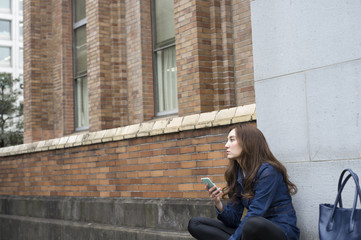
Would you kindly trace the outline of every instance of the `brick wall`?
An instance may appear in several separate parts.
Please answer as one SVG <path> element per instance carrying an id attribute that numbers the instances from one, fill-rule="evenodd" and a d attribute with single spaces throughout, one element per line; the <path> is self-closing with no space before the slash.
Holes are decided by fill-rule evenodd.
<path id="1" fill-rule="evenodd" d="M 249 2 L 225 0 L 221 1 L 187 0 L 175 0 L 175 33 L 178 91 L 178 116 L 185 116 L 254 103 L 252 48 Z M 89 131 L 92 132 L 145 122 L 154 118 L 153 68 L 152 55 L 151 12 L 150 1 L 123 1 L 107 0 L 105 1 L 87 1 L 87 44 L 89 111 Z M 71 0 L 51 1 L 28 0 L 24 4 L 24 56 L 25 68 L 24 72 L 25 92 L 25 143 L 67 136 L 75 131 L 74 126 L 73 82 Z"/>
<path id="2" fill-rule="evenodd" d="M 224 183 L 224 171 L 228 161 L 225 157 L 225 144 L 228 128 L 234 123 L 246 121 L 251 121 L 255 119 L 255 104 L 244 107 L 233 108 L 209 113 L 140 124 L 114 129 L 39 142 L 0 149 L 0 195 L 53 196 L 102 197 L 181 198 L 201 198 L 208 197 L 200 180 L 201 176 L 208 176 L 221 187 Z"/>
<path id="3" fill-rule="evenodd" d="M 151 22 L 150 7 L 150 1 L 139 1 L 127 0 L 125 2 L 127 11 L 126 12 L 126 32 L 127 54 L 128 84 L 128 108 L 129 124 L 134 124 L 149 120 L 154 116 L 153 78 L 152 47 Z"/>
<path id="4" fill-rule="evenodd" d="M 87 11 L 87 50 L 89 102 L 89 109 L 90 131 L 96 131 L 115 127 L 128 124 L 127 111 L 127 107 L 124 101 L 127 97 L 126 86 L 125 48 L 125 36 L 123 33 L 125 29 L 124 25 L 125 7 L 123 2 L 108 0 L 106 1 L 87 1 L 86 5 Z"/>
<path id="5" fill-rule="evenodd" d="M 147 137 L 110 143 L 98 144 L 61 150 L 56 150 L 40 153 L 29 154 L 2 159 L 0 166 L 2 174 L 1 180 L 0 195 L 66 196 L 119 197 L 173 197 L 185 198 L 206 196 L 196 191 L 203 189 L 203 185 L 198 181 L 200 176 L 211 175 L 215 182 L 222 182 L 224 167 L 226 163 L 224 156 L 224 128 L 216 128 L 206 135 L 205 130 L 195 132 L 190 131 L 179 134 L 171 134 L 155 137 Z"/>
<path id="6" fill-rule="evenodd" d="M 52 88 L 48 89 L 49 93 L 53 92 L 54 99 L 51 106 L 54 111 L 54 116 L 56 120 L 54 120 L 54 137 L 60 137 L 72 133 L 74 129 L 73 93 L 72 48 L 72 22 L 70 17 L 71 9 L 71 0 L 62 1 L 52 0 L 53 5 L 51 24 L 52 22 L 52 30 L 53 34 L 52 41 L 48 42 L 52 48 L 49 68 L 44 70 L 49 72 L 50 76 L 47 80 L 52 82 Z M 36 137 L 34 140 L 38 140 Z"/>
<path id="7" fill-rule="evenodd" d="M 233 34 L 233 38 L 234 44 L 233 48 L 234 50 L 234 65 L 235 85 L 236 93 L 237 105 L 249 104 L 255 102 L 254 79 L 253 61 L 252 38 L 251 17 L 250 4 L 250 0 L 233 0 L 232 3 Z"/>
<path id="8" fill-rule="evenodd" d="M 24 28 L 24 94 L 24 122 L 25 134 L 24 138 L 25 142 L 30 142 L 35 140 L 55 138 L 53 129 L 54 125 L 54 112 L 52 107 L 53 103 L 53 92 L 52 73 L 50 68 L 52 48 L 51 50 L 53 38 L 52 34 L 51 7 L 51 1 L 45 1 L 36 0 L 24 2 Z M 31 81 L 26 80 L 31 78 Z"/>
<path id="9" fill-rule="evenodd" d="M 210 111 L 235 106 L 234 93 L 232 35 L 230 12 L 230 1 L 205 1 L 181 0 L 175 2 L 176 53 L 177 71 L 179 98 L 179 114 L 184 115 Z"/>

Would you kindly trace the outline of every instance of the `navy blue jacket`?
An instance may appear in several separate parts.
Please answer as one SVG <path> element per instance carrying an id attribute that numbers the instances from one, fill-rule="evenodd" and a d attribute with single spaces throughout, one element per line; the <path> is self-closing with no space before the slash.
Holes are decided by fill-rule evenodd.
<path id="1" fill-rule="evenodd" d="M 283 180 L 282 174 L 276 170 L 273 166 L 268 163 L 263 163 L 259 169 L 255 178 L 253 187 L 254 191 L 254 199 L 243 199 L 240 194 L 236 197 L 237 201 L 234 205 L 229 201 L 221 213 L 217 211 L 217 217 L 227 226 L 237 228 L 234 234 L 228 239 L 231 240 L 241 239 L 242 227 L 245 221 L 251 216 L 261 216 L 271 221 L 280 227 L 286 235 L 288 240 L 298 240 L 300 233 L 296 225 L 296 213 L 293 207 L 291 197 L 288 193 L 288 189 L 286 184 Z M 237 179 L 239 192 L 244 192 L 242 183 L 243 175 L 239 172 L 238 181 Z M 244 208 L 249 209 L 242 222 L 241 220 Z"/>

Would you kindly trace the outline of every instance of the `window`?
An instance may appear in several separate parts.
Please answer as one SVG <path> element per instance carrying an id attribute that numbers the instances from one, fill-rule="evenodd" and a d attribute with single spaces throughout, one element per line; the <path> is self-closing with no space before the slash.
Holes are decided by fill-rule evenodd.
<path id="1" fill-rule="evenodd" d="M 24 79 L 22 73 L 20 76 L 19 74 L 19 78 L 18 76 L 20 83 L 20 89 L 24 89 Z"/>
<path id="2" fill-rule="evenodd" d="M 22 15 L 23 9 L 23 0 L 19 0 L 19 14 Z"/>
<path id="3" fill-rule="evenodd" d="M 153 44 L 153 52 L 155 79 L 155 105 L 156 115 L 159 116 L 175 113 L 178 111 L 177 84 L 177 75 L 175 51 L 175 37 L 174 14 L 174 4 L 173 0 L 153 0 L 152 10 Z"/>
<path id="4" fill-rule="evenodd" d="M 73 34 L 74 68 L 75 106 L 75 124 L 76 130 L 80 130 L 87 129 L 89 124 L 88 107 L 88 95 L 87 72 L 87 55 L 86 32 L 86 23 L 85 0 L 74 0 L 73 3 L 74 8 L 73 15 Z"/>
<path id="5" fill-rule="evenodd" d="M 0 12 L 6 13 L 10 13 L 11 11 L 11 0 L 1 0 L 0 3 Z"/>
<path id="6" fill-rule="evenodd" d="M 19 38 L 21 42 L 23 39 L 23 22 L 19 22 Z"/>
<path id="7" fill-rule="evenodd" d="M 20 48 L 19 51 L 19 67 L 22 68 L 23 68 L 23 61 L 24 63 L 23 58 L 23 48 Z"/>
<path id="8" fill-rule="evenodd" d="M 9 47 L 0 47 L 0 66 L 3 67 L 11 67 L 11 48 Z"/>
<path id="9" fill-rule="evenodd" d="M 7 20 L 0 20 L 0 39 L 3 40 L 10 40 L 11 38 L 11 22 Z"/>

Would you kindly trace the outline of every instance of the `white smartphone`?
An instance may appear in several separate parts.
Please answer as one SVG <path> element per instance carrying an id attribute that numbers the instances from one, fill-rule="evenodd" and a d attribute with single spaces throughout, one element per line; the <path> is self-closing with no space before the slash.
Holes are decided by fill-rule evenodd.
<path id="1" fill-rule="evenodd" d="M 201 178 L 202 182 L 205 184 L 209 183 L 208 184 L 208 189 L 212 188 L 212 187 L 216 185 L 207 177 L 205 178 Z"/>

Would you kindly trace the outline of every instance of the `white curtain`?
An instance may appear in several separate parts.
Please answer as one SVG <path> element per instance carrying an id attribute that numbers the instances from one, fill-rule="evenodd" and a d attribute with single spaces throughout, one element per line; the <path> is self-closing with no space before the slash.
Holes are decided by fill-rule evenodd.
<path id="1" fill-rule="evenodd" d="M 77 81 L 77 127 L 85 127 L 89 125 L 88 108 L 88 96 L 87 77 L 82 77 L 84 78 L 78 78 Z"/>
<path id="2" fill-rule="evenodd" d="M 178 105 L 177 90 L 177 73 L 175 59 L 175 48 L 174 46 L 157 52 L 157 68 L 158 76 L 157 80 L 158 96 L 158 111 L 160 112 L 173 111 L 177 110 Z"/>

